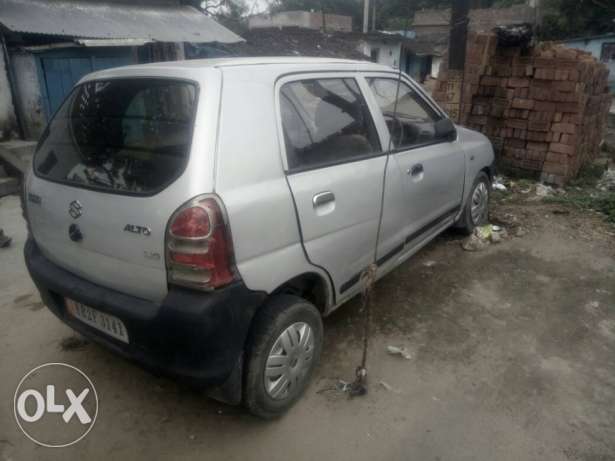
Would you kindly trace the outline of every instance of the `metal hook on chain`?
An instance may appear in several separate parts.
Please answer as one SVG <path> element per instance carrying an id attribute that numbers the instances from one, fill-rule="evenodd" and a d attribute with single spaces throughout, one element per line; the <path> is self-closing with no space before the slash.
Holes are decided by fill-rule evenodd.
<path id="1" fill-rule="evenodd" d="M 377 264 L 371 264 L 361 275 L 361 280 L 363 285 L 362 298 L 362 307 L 364 318 L 363 347 L 361 364 L 356 368 L 355 375 L 355 379 L 350 385 L 348 391 L 351 397 L 366 395 L 367 391 L 367 372 L 366 365 L 369 339 L 371 319 L 371 294 L 376 278 Z"/>

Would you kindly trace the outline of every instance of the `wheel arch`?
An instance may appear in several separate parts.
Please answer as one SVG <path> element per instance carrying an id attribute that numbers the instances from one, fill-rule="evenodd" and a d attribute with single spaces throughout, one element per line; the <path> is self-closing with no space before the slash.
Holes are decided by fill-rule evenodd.
<path id="1" fill-rule="evenodd" d="M 317 308 L 321 315 L 325 314 L 332 303 L 332 296 L 330 284 L 326 279 L 316 272 L 306 272 L 295 276 L 284 282 L 273 291 L 270 296 L 281 294 L 290 294 L 298 296 L 312 303 Z"/>
<path id="2" fill-rule="evenodd" d="M 493 183 L 495 178 L 495 170 L 494 168 L 489 166 L 485 166 L 479 171 L 477 175 L 481 173 L 485 173 L 489 179 L 490 183 Z"/>

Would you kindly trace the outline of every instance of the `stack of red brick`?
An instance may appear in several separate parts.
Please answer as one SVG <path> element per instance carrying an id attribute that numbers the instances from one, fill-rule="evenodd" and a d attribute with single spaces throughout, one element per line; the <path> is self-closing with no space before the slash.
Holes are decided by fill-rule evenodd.
<path id="1" fill-rule="evenodd" d="M 484 133 L 491 139 L 498 154 L 500 165 L 506 169 L 533 173 L 544 181 L 561 185 L 576 175 L 583 164 L 594 159 L 598 155 L 601 142 L 604 136 L 611 99 L 607 85 L 608 69 L 586 52 L 566 48 L 560 45 L 545 44 L 529 49 L 497 47 L 495 35 L 471 34 L 468 42 L 466 64 L 461 91 L 457 101 L 448 90 L 450 77 L 459 78 L 444 67 L 434 97 L 450 111 L 460 123 Z"/>

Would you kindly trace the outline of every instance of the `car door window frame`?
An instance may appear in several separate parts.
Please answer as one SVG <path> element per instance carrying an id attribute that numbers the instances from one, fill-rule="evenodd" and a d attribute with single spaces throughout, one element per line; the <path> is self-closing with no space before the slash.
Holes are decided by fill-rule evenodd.
<path id="1" fill-rule="evenodd" d="M 387 155 L 380 128 L 377 121 L 378 114 L 373 113 L 375 109 L 369 94 L 366 94 L 366 88 L 362 79 L 362 75 L 357 71 L 310 71 L 285 74 L 278 77 L 274 86 L 275 95 L 274 99 L 278 129 L 278 143 L 281 155 L 282 162 L 285 173 L 289 175 L 331 167 L 344 164 L 352 163 Z M 372 124 L 373 131 L 376 135 L 377 149 L 369 154 L 364 154 L 315 165 L 307 165 L 291 168 L 288 161 L 288 154 L 286 146 L 282 116 L 282 101 L 281 90 L 284 85 L 288 83 L 299 82 L 307 80 L 323 80 L 325 79 L 349 79 L 355 82 L 368 112 L 369 119 L 368 122 Z M 376 106 L 379 113 L 380 108 Z"/>
<path id="2" fill-rule="evenodd" d="M 397 147 L 390 141 L 391 135 L 385 120 L 385 118 L 370 85 L 370 80 L 375 79 L 382 79 L 393 80 L 396 84 L 400 76 L 398 72 L 393 73 L 381 72 L 364 72 L 363 75 L 370 92 L 370 96 L 376 104 L 378 108 L 378 115 L 381 119 L 382 124 L 386 127 L 387 137 L 387 142 L 391 142 L 391 148 L 388 153 L 393 154 L 405 152 L 438 144 L 457 141 L 458 137 L 458 133 L 456 129 L 455 139 L 436 139 L 426 142 L 404 147 Z M 436 113 L 442 119 L 448 119 L 448 116 L 425 91 L 404 75 L 401 75 L 401 82 L 407 85 L 416 95 L 419 99 Z"/>

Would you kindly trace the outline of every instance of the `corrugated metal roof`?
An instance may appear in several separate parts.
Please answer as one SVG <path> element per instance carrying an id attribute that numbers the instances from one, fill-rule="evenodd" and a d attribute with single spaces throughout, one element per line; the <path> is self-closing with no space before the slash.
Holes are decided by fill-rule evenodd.
<path id="1" fill-rule="evenodd" d="M 144 39 L 136 39 L 132 38 L 126 39 L 88 39 L 78 38 L 74 40 L 78 44 L 87 47 L 107 47 L 130 46 L 141 46 L 152 42 L 152 40 Z"/>
<path id="2" fill-rule="evenodd" d="M 201 43 L 208 42 L 235 43 L 243 40 L 242 38 L 192 7 L 183 5 L 130 5 L 105 2 L 72 1 L 64 0 L 57 1 L 31 0 L 0 0 L 0 23 L 13 32 L 44 34 L 96 39 L 135 39 L 168 42 L 192 42 Z"/>

